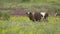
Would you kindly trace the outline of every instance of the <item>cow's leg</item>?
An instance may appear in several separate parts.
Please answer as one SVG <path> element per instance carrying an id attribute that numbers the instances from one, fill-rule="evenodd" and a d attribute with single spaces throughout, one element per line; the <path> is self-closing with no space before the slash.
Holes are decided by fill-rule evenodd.
<path id="1" fill-rule="evenodd" d="M 44 20 L 46 22 L 48 22 L 48 17 L 45 17 Z"/>
<path id="2" fill-rule="evenodd" d="M 44 19 L 47 23 L 48 21 L 48 14 L 47 14 L 44 16 Z"/>

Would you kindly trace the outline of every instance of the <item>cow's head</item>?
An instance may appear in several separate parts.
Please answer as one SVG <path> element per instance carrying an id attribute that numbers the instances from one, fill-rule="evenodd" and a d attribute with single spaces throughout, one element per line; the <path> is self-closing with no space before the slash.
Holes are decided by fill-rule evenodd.
<path id="1" fill-rule="evenodd" d="M 32 15 L 32 12 L 26 12 L 27 17 L 28 16 Z"/>
<path id="2" fill-rule="evenodd" d="M 27 16 L 28 15 L 32 12 L 26 12 Z"/>

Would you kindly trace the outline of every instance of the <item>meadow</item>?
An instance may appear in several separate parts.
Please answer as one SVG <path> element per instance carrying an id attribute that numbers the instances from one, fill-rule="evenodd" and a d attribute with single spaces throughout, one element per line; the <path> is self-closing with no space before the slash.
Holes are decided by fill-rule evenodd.
<path id="1" fill-rule="evenodd" d="M 60 34 L 60 17 L 59 19 L 58 17 L 56 22 L 56 18 L 52 16 L 53 17 L 49 17 L 48 21 L 49 20 L 48 22 L 41 21 L 43 22 L 35 22 L 37 21 L 34 22 L 30 20 L 29 19 L 27 16 L 23 16 L 15 17 L 11 16 L 9 20 L 10 21 L 4 20 L 0 20 L 0 34 Z"/>
<path id="2" fill-rule="evenodd" d="M 60 12 L 60 0 L 0 0 L 0 34 L 60 34 L 60 18 L 57 18 L 51 15 L 55 14 L 53 13 L 56 12 Z M 19 16 L 17 17 L 13 15 L 13 16 L 9 14 L 15 13 L 13 12 L 18 12 L 17 15 L 19 12 L 20 11 L 21 11 L 23 15 L 24 12 L 33 11 L 47 11 L 51 16 L 49 16 L 48 22 L 43 22 L 45 21 L 40 22 L 34 21 L 36 22 L 31 21 L 27 16 Z M 5 18 L 6 19 L 9 18 L 9 20 L 4 20 Z M 1 15 L 3 17 L 1 21 Z M 2 12 L 2 13 L 1 14 L 1 12 Z M 6 14 L 6 15 L 5 16 L 5 14 Z M 4 18 L 4 19 L 3 19 L 3 18 Z"/>

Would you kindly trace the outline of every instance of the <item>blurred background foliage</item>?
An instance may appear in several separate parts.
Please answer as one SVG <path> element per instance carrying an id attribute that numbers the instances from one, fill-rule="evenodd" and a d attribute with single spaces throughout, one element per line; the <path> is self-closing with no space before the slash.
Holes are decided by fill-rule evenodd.
<path id="1" fill-rule="evenodd" d="M 22 12 L 29 11 L 46 11 L 50 13 L 51 14 L 52 13 L 53 14 L 55 12 L 60 12 L 60 0 L 0 0 L 0 11 L 3 13 L 13 14 L 11 13 L 18 11 L 16 12 L 20 11 L 24 11 Z"/>

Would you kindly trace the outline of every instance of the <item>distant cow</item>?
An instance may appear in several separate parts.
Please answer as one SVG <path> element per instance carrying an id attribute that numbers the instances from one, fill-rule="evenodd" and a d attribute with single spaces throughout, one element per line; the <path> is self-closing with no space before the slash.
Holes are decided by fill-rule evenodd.
<path id="1" fill-rule="evenodd" d="M 60 12 L 58 13 L 57 11 L 55 14 L 56 17 L 60 17 Z"/>
<path id="2" fill-rule="evenodd" d="M 60 18 L 60 12 L 56 12 L 55 15 L 54 13 L 56 21 L 58 21 L 58 18 Z"/>
<path id="3" fill-rule="evenodd" d="M 35 21 L 40 21 L 42 16 L 40 13 L 41 12 L 29 12 L 25 13 L 27 14 L 30 20 Z"/>
<path id="4" fill-rule="evenodd" d="M 42 16 L 42 20 L 44 20 L 48 21 L 47 18 L 48 20 L 48 15 L 50 15 L 46 12 L 40 12 L 40 13 Z"/>

